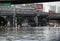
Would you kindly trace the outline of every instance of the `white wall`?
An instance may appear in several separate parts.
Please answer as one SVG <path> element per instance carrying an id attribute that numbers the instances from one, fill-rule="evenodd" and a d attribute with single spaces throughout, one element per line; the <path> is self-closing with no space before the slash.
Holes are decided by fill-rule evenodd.
<path id="1" fill-rule="evenodd" d="M 52 5 L 56 5 L 57 7 L 56 6 L 56 11 L 58 14 L 57 10 L 58 11 L 57 9 L 60 5 L 60 1 L 56 1 L 58 2 L 49 2 L 43 3 L 44 5 L 44 11 L 47 12 L 49 12 L 47 11 L 51 8 L 48 6 Z"/>

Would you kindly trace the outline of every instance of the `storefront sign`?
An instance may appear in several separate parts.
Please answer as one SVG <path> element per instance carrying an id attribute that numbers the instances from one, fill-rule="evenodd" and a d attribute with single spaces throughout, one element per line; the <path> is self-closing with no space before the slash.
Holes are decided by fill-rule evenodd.
<path id="1" fill-rule="evenodd" d="M 34 5 L 35 9 L 43 9 L 43 4 L 36 4 Z"/>
<path id="2" fill-rule="evenodd" d="M 0 6 L 11 6 L 11 3 L 0 3 Z"/>

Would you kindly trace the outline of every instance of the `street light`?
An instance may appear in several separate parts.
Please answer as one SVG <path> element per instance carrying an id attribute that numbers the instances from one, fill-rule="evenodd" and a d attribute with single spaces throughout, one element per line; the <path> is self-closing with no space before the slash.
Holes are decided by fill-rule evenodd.
<path id="1" fill-rule="evenodd" d="M 22 6 L 26 6 L 26 4 L 22 4 Z"/>

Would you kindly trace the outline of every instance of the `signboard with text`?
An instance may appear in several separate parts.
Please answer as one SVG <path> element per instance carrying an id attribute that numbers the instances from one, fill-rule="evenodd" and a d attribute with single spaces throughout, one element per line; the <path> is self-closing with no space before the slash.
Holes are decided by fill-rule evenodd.
<path id="1" fill-rule="evenodd" d="M 11 3 L 0 3 L 0 6 L 11 6 Z"/>
<path id="2" fill-rule="evenodd" d="M 43 4 L 35 4 L 34 7 L 36 9 L 43 9 Z"/>

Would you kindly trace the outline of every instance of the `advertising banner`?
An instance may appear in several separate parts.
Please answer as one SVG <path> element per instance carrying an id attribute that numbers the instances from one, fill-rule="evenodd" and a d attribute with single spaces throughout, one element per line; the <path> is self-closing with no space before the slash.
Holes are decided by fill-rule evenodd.
<path id="1" fill-rule="evenodd" d="M 36 4 L 34 5 L 35 9 L 43 9 L 43 4 Z"/>

